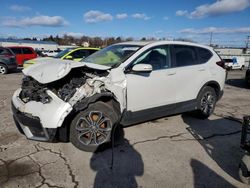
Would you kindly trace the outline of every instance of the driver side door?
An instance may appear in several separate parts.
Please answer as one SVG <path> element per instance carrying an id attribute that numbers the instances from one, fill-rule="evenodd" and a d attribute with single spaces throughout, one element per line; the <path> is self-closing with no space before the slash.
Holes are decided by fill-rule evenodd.
<path id="1" fill-rule="evenodd" d="M 127 111 L 133 112 L 137 112 L 173 104 L 176 102 L 176 89 L 179 87 L 175 85 L 176 74 L 171 67 L 171 60 L 170 49 L 169 45 L 162 46 L 154 47 L 142 53 L 130 66 L 131 67 L 137 64 L 151 64 L 153 69 L 152 72 L 135 72 L 131 70 L 126 74 L 127 86 Z"/>

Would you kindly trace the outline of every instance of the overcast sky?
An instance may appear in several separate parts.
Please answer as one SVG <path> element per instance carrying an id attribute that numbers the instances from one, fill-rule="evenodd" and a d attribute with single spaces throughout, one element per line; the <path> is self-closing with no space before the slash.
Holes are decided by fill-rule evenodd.
<path id="1" fill-rule="evenodd" d="M 11 36 L 22 37 L 36 37 L 40 38 L 50 35 L 59 35 L 68 34 L 77 37 L 82 35 L 106 37 L 114 36 L 131 37 L 138 39 L 142 37 L 170 38 L 188 38 L 201 43 L 209 43 L 210 32 L 213 32 L 213 42 L 221 44 L 230 44 L 245 45 L 246 38 L 250 33 L 250 0 L 171 0 L 155 0 L 151 1 L 135 0 L 128 0 L 124 1 L 114 0 L 107 0 L 103 1 L 91 0 L 58 1 L 46 0 L 41 1 L 33 0 L 1 0 L 0 23 L 0 37 L 7 37 Z"/>

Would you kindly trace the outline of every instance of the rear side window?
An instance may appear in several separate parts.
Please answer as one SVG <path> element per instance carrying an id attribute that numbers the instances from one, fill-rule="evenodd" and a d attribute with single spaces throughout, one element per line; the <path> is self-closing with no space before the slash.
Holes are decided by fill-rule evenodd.
<path id="1" fill-rule="evenodd" d="M 0 48 L 0 55 L 12 55 L 12 52 L 11 54 L 10 50 L 4 48 Z"/>
<path id="2" fill-rule="evenodd" d="M 11 48 L 12 51 L 16 54 L 22 54 L 22 52 L 21 48 Z"/>
<path id="3" fill-rule="evenodd" d="M 33 54 L 33 51 L 31 49 L 27 48 L 23 48 L 23 54 Z"/>
<path id="4" fill-rule="evenodd" d="M 199 58 L 199 64 L 205 63 L 212 57 L 212 53 L 208 50 L 203 48 L 197 47 L 195 47 L 197 51 Z"/>
<path id="5" fill-rule="evenodd" d="M 175 67 L 178 67 L 187 66 L 199 64 L 198 57 L 196 52 L 195 47 L 191 46 L 181 45 L 174 45 L 174 49 Z"/>

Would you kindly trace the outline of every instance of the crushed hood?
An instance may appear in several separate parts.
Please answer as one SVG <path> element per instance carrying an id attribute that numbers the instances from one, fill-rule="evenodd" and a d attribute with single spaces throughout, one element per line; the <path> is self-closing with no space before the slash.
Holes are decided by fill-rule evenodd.
<path id="1" fill-rule="evenodd" d="M 69 60 L 53 59 L 44 59 L 44 61 L 41 61 L 35 64 L 24 69 L 23 68 L 23 72 L 26 76 L 30 76 L 39 82 L 43 84 L 49 83 L 60 79 L 64 77 L 74 68 L 83 67 L 85 66 L 93 69 L 102 70 L 106 70 L 110 69 L 110 67 L 101 65 L 83 62 L 77 62 Z"/>

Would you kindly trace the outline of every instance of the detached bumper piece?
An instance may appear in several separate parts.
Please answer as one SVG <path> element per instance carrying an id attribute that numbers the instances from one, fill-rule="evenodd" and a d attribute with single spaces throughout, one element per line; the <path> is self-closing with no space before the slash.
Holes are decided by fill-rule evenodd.
<path id="1" fill-rule="evenodd" d="M 241 148 L 249 152 L 250 154 L 250 116 L 245 116 L 243 119 L 242 131 L 241 136 Z"/>
<path id="2" fill-rule="evenodd" d="M 25 135 L 28 139 L 40 141 L 53 141 L 54 138 L 56 133 L 56 129 L 51 129 L 43 128 L 38 117 L 32 116 L 31 114 L 20 112 L 12 103 L 12 108 L 13 116 L 15 123 L 20 133 L 25 134 Z"/>

